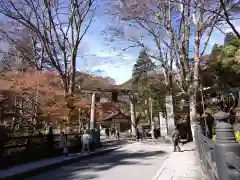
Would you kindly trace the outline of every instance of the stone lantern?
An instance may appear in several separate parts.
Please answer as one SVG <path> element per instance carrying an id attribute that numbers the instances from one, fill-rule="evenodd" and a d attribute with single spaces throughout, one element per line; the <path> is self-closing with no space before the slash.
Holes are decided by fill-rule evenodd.
<path id="1" fill-rule="evenodd" d="M 222 111 L 217 112 L 219 113 L 214 114 L 214 117 L 216 121 L 218 121 L 216 125 L 216 142 L 214 146 L 214 150 L 219 180 L 229 180 L 228 169 L 231 165 L 228 162 L 226 158 L 226 154 L 229 152 L 235 153 L 238 156 L 240 156 L 240 145 L 236 140 L 234 133 L 233 126 L 227 122 L 230 117 L 230 114 Z"/>

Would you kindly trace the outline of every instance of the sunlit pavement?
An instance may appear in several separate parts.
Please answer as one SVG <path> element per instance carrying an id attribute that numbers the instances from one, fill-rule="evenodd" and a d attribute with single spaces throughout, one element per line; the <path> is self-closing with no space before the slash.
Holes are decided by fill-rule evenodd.
<path id="1" fill-rule="evenodd" d="M 151 180 L 155 176 L 157 172 L 164 162 L 164 161 L 171 151 L 173 147 L 162 145 L 157 146 L 142 144 L 139 142 L 129 144 L 125 145 L 121 148 L 109 154 L 104 155 L 106 156 L 97 157 L 60 168 L 56 170 L 45 173 L 34 177 L 28 178 L 28 180 L 42 180 L 46 179 L 67 180 L 136 180 Z"/>

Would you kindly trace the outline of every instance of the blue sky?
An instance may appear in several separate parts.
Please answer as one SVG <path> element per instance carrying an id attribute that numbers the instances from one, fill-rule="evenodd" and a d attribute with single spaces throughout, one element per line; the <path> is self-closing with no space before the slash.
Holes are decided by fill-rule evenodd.
<path id="1" fill-rule="evenodd" d="M 116 83 L 120 84 L 126 81 L 131 77 L 133 64 L 135 63 L 138 55 L 139 49 L 131 49 L 127 51 L 120 56 L 118 51 L 121 51 L 121 48 L 126 48 L 128 45 L 127 41 L 123 42 L 114 42 L 109 45 L 105 45 L 110 43 L 105 40 L 105 35 L 102 35 L 102 31 L 112 22 L 106 15 L 102 15 L 96 17 L 89 30 L 87 35 L 85 36 L 83 45 L 82 46 L 84 52 L 83 57 L 78 59 L 78 69 L 82 71 L 90 72 L 94 72 L 97 70 L 101 70 L 100 75 L 104 76 L 108 76 L 115 79 Z M 210 39 L 208 46 L 206 50 L 206 54 L 210 53 L 212 47 L 215 43 L 222 44 L 224 40 L 224 36 L 219 30 L 215 30 Z M 221 27 L 224 32 L 229 32 L 230 28 L 225 26 Z M 236 21 L 235 24 L 240 31 L 239 21 Z"/>
<path id="2" fill-rule="evenodd" d="M 138 55 L 140 49 L 130 49 L 126 51 L 121 55 L 118 55 L 122 48 L 125 48 L 130 44 L 126 41 L 118 41 L 110 43 L 105 39 L 106 37 L 102 33 L 109 24 L 112 24 L 110 17 L 105 15 L 103 7 L 99 7 L 97 11 L 96 15 L 92 24 L 88 32 L 84 38 L 80 45 L 80 55 L 77 61 L 78 70 L 83 71 L 90 73 L 98 72 L 97 75 L 108 76 L 115 79 L 116 83 L 120 84 L 128 80 L 131 76 L 132 72 L 132 68 L 137 59 Z M 224 35 L 219 31 L 215 30 L 210 40 L 206 52 L 207 55 L 211 50 L 211 48 L 215 43 L 222 44 L 224 39 Z M 234 22 L 236 26 L 240 32 L 240 20 Z M 228 32 L 230 29 L 226 26 L 220 27 L 224 32 Z M 132 30 L 135 36 L 139 36 L 138 32 Z M 149 39 L 145 39 L 147 42 L 147 44 L 151 44 Z M 132 32 L 129 29 L 128 32 Z M 98 70 L 100 70 L 100 74 Z"/>
<path id="3" fill-rule="evenodd" d="M 111 20 L 107 16 L 103 16 L 99 16 L 95 18 L 87 34 L 84 38 L 83 46 L 84 55 L 78 59 L 78 69 L 82 71 L 91 72 L 95 72 L 96 70 L 100 70 L 104 71 L 99 75 L 108 76 L 114 79 L 118 85 L 119 84 L 124 82 L 128 80 L 131 76 L 132 71 L 132 67 L 135 62 L 138 55 L 138 49 L 132 49 L 122 54 L 120 54 L 122 48 L 126 48 L 128 45 L 126 41 L 124 44 L 117 42 L 110 43 L 105 40 L 106 36 L 102 34 L 102 33 L 109 24 Z"/>

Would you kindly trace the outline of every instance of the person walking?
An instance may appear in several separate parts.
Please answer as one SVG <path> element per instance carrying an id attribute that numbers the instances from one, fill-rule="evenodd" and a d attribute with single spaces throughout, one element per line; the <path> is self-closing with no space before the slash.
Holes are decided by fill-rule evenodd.
<path id="1" fill-rule="evenodd" d="M 140 133 L 138 128 L 136 128 L 136 141 L 139 141 L 140 139 Z"/>
<path id="2" fill-rule="evenodd" d="M 142 143 L 143 142 L 144 134 L 142 126 L 140 129 L 140 133 L 139 131 L 140 135 L 140 142 Z"/>
<path id="3" fill-rule="evenodd" d="M 128 133 L 130 138 L 132 138 L 132 130 L 130 129 L 129 128 Z"/>
<path id="4" fill-rule="evenodd" d="M 109 138 L 109 131 L 110 131 L 108 127 L 105 129 L 106 140 L 107 139 Z"/>
<path id="5" fill-rule="evenodd" d="M 88 154 L 90 151 L 90 144 L 89 146 L 90 142 L 90 136 L 87 130 L 84 130 L 84 134 L 82 136 L 82 153 L 86 152 L 85 151 L 86 148 L 87 150 Z"/>
<path id="6" fill-rule="evenodd" d="M 5 148 L 3 147 L 5 147 L 5 143 L 7 142 L 8 137 L 5 126 L 4 125 L 0 125 L 0 162 L 2 158 L 3 157 Z"/>
<path id="7" fill-rule="evenodd" d="M 119 140 L 120 136 L 119 130 L 115 127 L 116 139 Z"/>
<path id="8" fill-rule="evenodd" d="M 63 154 L 67 156 L 68 155 L 68 151 L 67 144 L 66 136 L 63 131 L 62 133 L 61 131 L 60 136 L 60 141 L 59 146 L 60 150 L 64 153 Z"/>
<path id="9" fill-rule="evenodd" d="M 47 149 L 50 155 L 53 155 L 54 151 L 54 136 L 52 127 L 49 127 L 49 130 L 46 138 L 47 140 Z"/>
<path id="10" fill-rule="evenodd" d="M 115 137 L 115 128 L 112 127 L 111 130 L 111 137 Z"/>
<path id="11" fill-rule="evenodd" d="M 179 135 L 179 130 L 177 128 L 176 126 L 172 134 L 172 138 L 174 147 L 174 151 L 175 153 L 177 149 L 179 152 L 181 152 L 181 149 L 179 145 L 179 138 L 180 140 Z"/>

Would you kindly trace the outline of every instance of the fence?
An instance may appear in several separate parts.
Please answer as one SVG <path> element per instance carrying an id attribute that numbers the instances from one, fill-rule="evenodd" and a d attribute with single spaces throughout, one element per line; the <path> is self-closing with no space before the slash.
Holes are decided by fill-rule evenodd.
<path id="1" fill-rule="evenodd" d="M 54 135 L 53 136 L 53 144 L 49 146 L 49 143 L 46 135 L 30 136 L 12 137 L 8 137 L 7 141 L 4 144 L 3 150 L 0 154 L 0 169 L 5 168 L 7 168 L 11 166 L 28 162 L 33 161 L 39 160 L 44 158 L 57 156 L 62 155 L 62 151 L 59 147 L 60 138 L 60 134 L 56 134 Z M 81 140 L 81 135 L 79 134 L 66 134 L 67 143 L 68 147 L 68 152 L 71 153 L 81 152 L 82 145 Z"/>
<path id="2" fill-rule="evenodd" d="M 234 135 L 233 128 L 230 124 L 223 122 L 219 122 L 216 126 L 216 142 L 214 142 L 203 134 L 203 132 L 200 126 L 197 126 L 195 135 L 196 139 L 196 144 L 197 150 L 199 157 L 207 172 L 210 180 L 240 180 L 240 144 L 236 140 Z"/>

